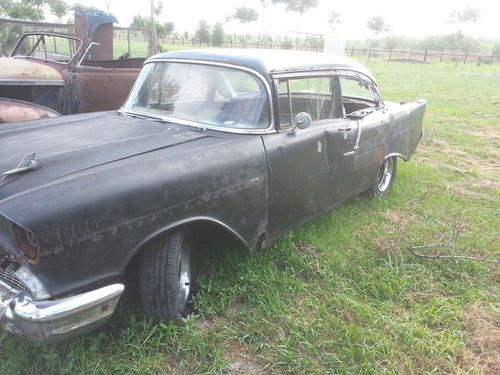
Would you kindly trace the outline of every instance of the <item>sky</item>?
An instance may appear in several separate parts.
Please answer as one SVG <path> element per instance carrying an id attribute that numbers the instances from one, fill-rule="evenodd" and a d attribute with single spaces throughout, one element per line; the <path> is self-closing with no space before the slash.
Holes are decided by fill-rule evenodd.
<path id="1" fill-rule="evenodd" d="M 452 33 L 457 31 L 456 25 L 445 22 L 452 9 L 462 9 L 467 5 L 480 8 L 481 17 L 477 23 L 464 25 L 461 30 L 468 35 L 493 39 L 500 39 L 500 0 L 430 0 L 408 1 L 403 0 L 345 1 L 320 0 L 319 6 L 303 15 L 285 11 L 283 6 L 276 5 L 267 9 L 265 18 L 260 17 L 257 21 L 244 25 L 234 21 L 226 22 L 224 26 L 226 33 L 245 33 L 262 34 L 265 24 L 271 35 L 294 35 L 294 31 L 324 34 L 329 31 L 327 16 L 330 8 L 340 13 L 341 22 L 336 28 L 336 32 L 343 34 L 344 40 L 364 39 L 372 36 L 366 25 L 366 20 L 375 16 L 383 16 L 390 29 L 388 34 L 420 38 L 431 35 Z M 163 11 L 159 18 L 160 22 L 174 21 L 176 31 L 194 33 L 200 19 L 204 19 L 211 25 L 217 22 L 224 22 L 226 17 L 232 13 L 236 7 L 242 6 L 253 7 L 262 15 L 262 6 L 259 0 L 219 0 L 205 1 L 199 0 L 163 0 Z M 68 0 L 70 4 L 78 2 L 82 4 L 106 10 L 106 3 L 110 4 L 109 10 L 117 17 L 120 26 L 128 26 L 136 13 L 148 17 L 150 0 L 125 1 L 121 0 Z M 54 20 L 53 16 L 47 19 Z"/>

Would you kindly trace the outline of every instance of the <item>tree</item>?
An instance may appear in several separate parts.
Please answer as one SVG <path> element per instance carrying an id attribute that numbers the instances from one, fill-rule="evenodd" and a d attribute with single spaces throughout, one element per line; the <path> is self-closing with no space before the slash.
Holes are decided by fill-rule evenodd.
<path id="1" fill-rule="evenodd" d="M 200 42 L 204 43 L 208 43 L 210 40 L 210 27 L 206 21 L 204 20 L 200 20 L 198 26 L 198 27 L 195 33 L 195 38 L 199 40 Z"/>
<path id="2" fill-rule="evenodd" d="M 493 55 L 497 57 L 500 57 L 500 41 L 497 41 L 493 47 L 492 52 Z"/>
<path id="3" fill-rule="evenodd" d="M 464 37 L 461 30 L 463 26 L 468 23 L 474 23 L 478 21 L 481 15 L 479 9 L 469 6 L 467 6 L 462 10 L 453 9 L 450 13 L 446 22 L 458 25 L 458 29 L 455 35 L 455 48 L 459 50 L 464 50 Z"/>
<path id="4" fill-rule="evenodd" d="M 224 41 L 224 37 L 225 37 L 224 31 L 222 23 L 218 22 L 214 25 L 212 32 L 211 39 L 212 37 L 212 44 L 220 46 Z"/>
<path id="5" fill-rule="evenodd" d="M 161 26 L 163 26 L 164 32 L 165 37 L 171 35 L 173 32 L 175 28 L 175 26 L 174 22 L 166 22 Z"/>
<path id="6" fill-rule="evenodd" d="M 475 8 L 468 5 L 463 10 L 453 9 L 449 14 L 447 22 L 455 24 L 463 25 L 464 24 L 470 22 L 474 23 L 478 21 L 481 16 L 479 8 Z"/>
<path id="7" fill-rule="evenodd" d="M 44 17 L 43 12 L 41 8 L 44 4 L 37 0 L 26 0 L 22 1 L 14 0 L 0 0 L 0 15 L 6 16 L 11 18 L 31 20 L 34 21 L 41 21 Z"/>
<path id="8" fill-rule="evenodd" d="M 81 12 L 92 11 L 98 11 L 100 10 L 94 7 L 91 7 L 83 5 L 80 3 L 75 3 L 71 8 L 72 10 Z"/>
<path id="9" fill-rule="evenodd" d="M 267 35 L 267 33 L 266 22 L 267 22 L 266 17 L 267 9 L 270 4 L 270 0 L 259 0 L 262 6 L 262 15 L 263 33 L 264 37 L 268 36 Z"/>
<path id="10" fill-rule="evenodd" d="M 332 9 L 332 10 L 329 11 L 328 15 L 328 19 L 327 21 L 330 26 L 333 31 L 334 29 L 336 24 L 340 23 L 341 21 L 340 17 L 340 13 L 339 13 Z"/>
<path id="11" fill-rule="evenodd" d="M 62 18 L 62 17 L 66 15 L 69 9 L 69 7 L 67 3 L 63 0 L 49 0 L 48 2 L 49 8 L 51 13 L 56 16 L 59 20 L 60 23 Z"/>
<path id="12" fill-rule="evenodd" d="M 258 14 L 255 9 L 247 7 L 238 7 L 235 9 L 235 13 L 231 16 L 228 18 L 233 18 L 237 19 L 240 23 L 247 23 L 258 20 Z"/>
<path id="13" fill-rule="evenodd" d="M 290 11 L 295 12 L 302 14 L 306 13 L 308 11 L 312 8 L 317 7 L 319 3 L 319 0 L 272 0 L 273 5 L 274 4 L 284 4 L 285 6 L 286 11 Z"/>
<path id="14" fill-rule="evenodd" d="M 388 25 L 386 24 L 384 19 L 383 16 L 377 16 L 371 18 L 367 20 L 366 24 L 369 30 L 373 32 L 375 36 L 379 36 L 378 35 L 388 31 L 389 29 Z"/>

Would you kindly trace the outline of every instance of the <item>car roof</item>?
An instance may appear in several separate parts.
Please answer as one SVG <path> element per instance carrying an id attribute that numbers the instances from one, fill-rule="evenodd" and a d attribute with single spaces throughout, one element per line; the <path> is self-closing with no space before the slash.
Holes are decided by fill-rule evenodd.
<path id="1" fill-rule="evenodd" d="M 160 59 L 190 60 L 223 63 L 240 66 L 254 70 L 267 77 L 272 74 L 294 72 L 298 72 L 324 69 L 337 70 L 349 70 L 361 73 L 368 77 L 374 82 L 376 81 L 370 71 L 360 63 L 352 59 L 342 56 L 316 52 L 287 50 L 271 49 L 235 49 L 212 48 L 210 49 L 202 49 L 175 51 L 158 54 L 147 60 L 152 61 Z"/>

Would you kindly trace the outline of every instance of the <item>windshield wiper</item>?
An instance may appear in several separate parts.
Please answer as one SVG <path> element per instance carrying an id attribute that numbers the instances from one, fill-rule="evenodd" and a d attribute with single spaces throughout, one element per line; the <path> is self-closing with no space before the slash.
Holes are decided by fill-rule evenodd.
<path id="1" fill-rule="evenodd" d="M 169 123 L 194 127 L 201 131 L 206 131 L 207 129 L 206 124 L 199 123 L 192 121 L 175 118 L 167 116 L 156 115 L 148 113 L 130 111 L 128 110 L 121 109 L 116 111 L 116 112 L 125 116 L 128 116 L 136 118 L 142 118 L 146 120 L 153 121 L 157 121 L 165 123 Z"/>

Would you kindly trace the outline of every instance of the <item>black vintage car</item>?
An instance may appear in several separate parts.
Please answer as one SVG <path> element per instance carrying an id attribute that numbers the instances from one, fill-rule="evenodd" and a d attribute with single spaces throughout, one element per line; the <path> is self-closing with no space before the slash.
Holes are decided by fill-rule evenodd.
<path id="1" fill-rule="evenodd" d="M 147 60 L 124 106 L 117 112 L 84 114 L 6 125 L 0 129 L 0 269 L 0 320 L 3 328 L 32 340 L 45 342 L 71 336 L 96 327 L 110 317 L 124 289 L 124 274 L 132 267 L 136 269 L 140 298 L 146 316 L 182 323 L 191 291 L 194 248 L 205 246 L 198 234 L 217 228 L 253 251 L 266 247 L 273 238 L 363 192 L 376 197 L 386 196 L 395 180 L 397 159 L 409 160 L 421 137 L 426 100 L 405 104 L 383 102 L 371 72 L 349 59 L 324 54 L 270 50 L 222 50 L 218 49 L 163 53 Z"/>

